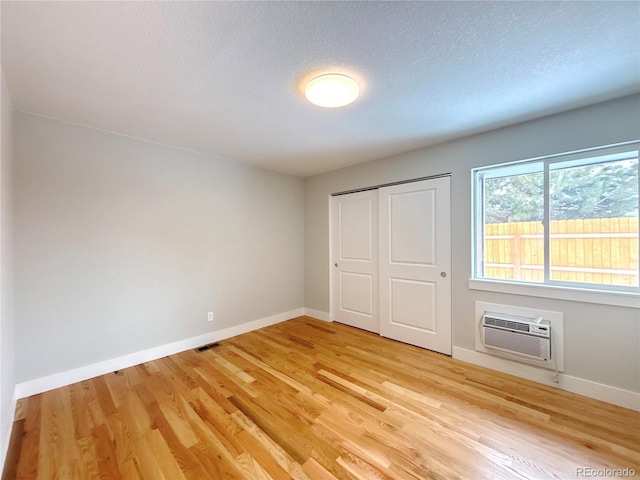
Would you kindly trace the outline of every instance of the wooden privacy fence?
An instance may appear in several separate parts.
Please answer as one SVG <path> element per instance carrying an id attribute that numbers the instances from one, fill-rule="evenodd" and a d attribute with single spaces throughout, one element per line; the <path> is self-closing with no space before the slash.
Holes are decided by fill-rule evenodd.
<path id="1" fill-rule="evenodd" d="M 600 284 L 637 286 L 639 281 L 638 274 L 638 218 L 630 218 L 624 217 L 551 221 L 550 243 L 551 257 L 550 275 L 552 280 L 593 283 Z M 543 227 L 542 222 L 515 222 L 485 225 L 484 250 L 484 278 L 511 279 L 539 282 L 544 281 L 544 250 Z"/>

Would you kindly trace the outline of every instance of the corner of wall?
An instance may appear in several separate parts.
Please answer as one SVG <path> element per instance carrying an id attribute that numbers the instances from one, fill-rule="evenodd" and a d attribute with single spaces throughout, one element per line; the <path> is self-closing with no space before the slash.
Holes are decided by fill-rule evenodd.
<path id="1" fill-rule="evenodd" d="M 327 322 L 331 322 L 333 321 L 330 317 L 329 313 L 314 309 L 305 307 L 304 309 L 305 315 L 319 320 Z"/>
<path id="2" fill-rule="evenodd" d="M 14 313 L 13 292 L 13 160 L 13 144 L 12 107 L 7 85 L 0 67 L 0 224 L 0 380 L 0 467 L 4 464 L 11 432 L 16 401 L 15 392 Z"/>

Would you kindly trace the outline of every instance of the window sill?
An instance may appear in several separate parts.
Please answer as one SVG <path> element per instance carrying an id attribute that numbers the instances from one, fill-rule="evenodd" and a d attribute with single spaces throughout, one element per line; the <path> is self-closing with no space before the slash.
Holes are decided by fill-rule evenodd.
<path id="1" fill-rule="evenodd" d="M 470 278 L 468 287 L 472 290 L 478 290 L 510 294 L 547 298 L 579 302 L 600 304 L 633 308 L 640 309 L 640 293 L 626 292 L 616 292 L 576 288 L 570 287 L 545 285 L 525 283 L 515 283 L 496 280 L 478 279 Z"/>

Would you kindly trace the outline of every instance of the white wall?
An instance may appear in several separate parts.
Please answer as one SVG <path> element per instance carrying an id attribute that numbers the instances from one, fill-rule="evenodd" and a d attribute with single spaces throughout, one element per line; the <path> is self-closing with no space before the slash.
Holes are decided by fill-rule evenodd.
<path id="1" fill-rule="evenodd" d="M 565 312 L 565 372 L 569 375 L 640 393 L 640 313 L 637 309 L 474 291 L 467 288 L 471 272 L 471 168 L 638 139 L 640 135 L 640 96 L 634 95 L 615 100 L 403 154 L 311 177 L 305 178 L 305 306 L 329 313 L 329 239 L 328 198 L 331 193 L 447 172 L 452 172 L 452 246 L 453 346 L 474 350 L 475 327 L 474 318 L 474 301 L 483 301 Z"/>
<path id="2" fill-rule="evenodd" d="M 13 397 L 15 382 L 14 318 L 13 303 L 13 241 L 12 212 L 12 117 L 11 104 L 4 77 L 0 69 L 1 90 L 0 95 L 1 116 L 0 121 L 0 273 L 0 468 L 4 463 L 13 417 Z"/>
<path id="3" fill-rule="evenodd" d="M 121 356 L 303 307 L 303 179 L 233 162 L 19 112 L 14 112 L 16 317 L 17 379 L 18 383 Z M 207 323 L 208 311 L 214 311 L 215 322 Z"/>

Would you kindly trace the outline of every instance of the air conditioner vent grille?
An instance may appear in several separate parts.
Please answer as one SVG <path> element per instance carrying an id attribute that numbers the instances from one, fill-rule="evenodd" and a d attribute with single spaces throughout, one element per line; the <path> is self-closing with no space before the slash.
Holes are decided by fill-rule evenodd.
<path id="1" fill-rule="evenodd" d="M 529 332 L 530 329 L 528 324 L 501 319 L 487 316 L 485 319 L 485 325 L 489 325 L 508 329 Z"/>
<path id="2" fill-rule="evenodd" d="M 485 346 L 496 348 L 506 351 L 525 355 L 543 360 L 549 360 L 550 355 L 549 340 L 527 335 L 517 334 L 500 330 L 487 328 L 485 331 Z"/>

